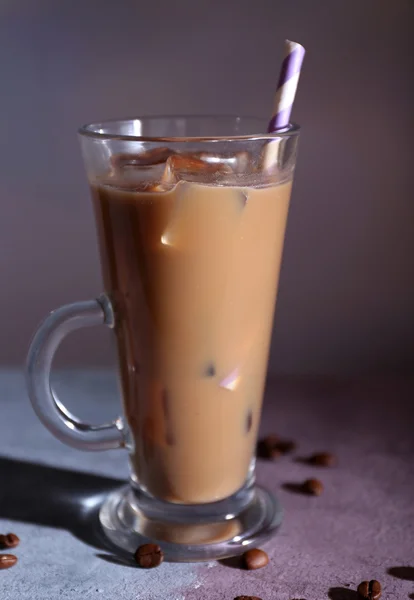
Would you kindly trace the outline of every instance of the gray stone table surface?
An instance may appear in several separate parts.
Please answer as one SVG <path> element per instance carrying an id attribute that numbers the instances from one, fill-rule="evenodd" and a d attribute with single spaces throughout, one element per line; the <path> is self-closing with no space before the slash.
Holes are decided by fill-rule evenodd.
<path id="1" fill-rule="evenodd" d="M 279 495 L 285 509 L 284 523 L 279 533 L 265 547 L 270 557 L 270 565 L 259 571 L 243 571 L 228 564 L 164 564 L 158 569 L 144 571 L 121 564 L 106 550 L 96 526 L 96 507 L 105 493 L 117 486 L 128 475 L 126 454 L 121 451 L 102 453 L 82 453 L 62 445 L 38 422 L 29 404 L 21 372 L 2 370 L 0 374 L 0 532 L 15 532 L 22 540 L 16 551 L 19 564 L 8 570 L 0 571 L 0 600 L 111 599 L 173 600 L 230 599 L 242 594 L 256 595 L 265 600 L 288 600 L 292 598 L 344 600 L 356 600 L 355 588 L 361 580 L 376 578 L 383 583 L 383 598 L 400 600 L 414 597 L 414 379 L 304 380 L 273 381 L 268 385 L 262 423 L 262 433 L 276 432 L 299 442 L 297 457 L 287 456 L 274 463 L 258 461 L 257 478 Z M 56 377 L 56 387 L 69 407 L 80 416 L 96 422 L 115 415 L 118 408 L 116 379 L 109 371 L 60 372 Z M 330 450 L 338 456 L 338 467 L 330 469 L 311 468 L 297 459 L 317 450 Z M 290 485 L 312 476 L 320 477 L 326 489 L 322 497 L 310 498 L 295 493 Z"/>

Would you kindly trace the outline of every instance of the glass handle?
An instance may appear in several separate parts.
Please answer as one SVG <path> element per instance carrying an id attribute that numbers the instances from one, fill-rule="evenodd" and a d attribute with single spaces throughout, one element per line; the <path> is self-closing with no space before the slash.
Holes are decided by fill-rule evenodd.
<path id="1" fill-rule="evenodd" d="M 50 313 L 38 329 L 30 346 L 27 359 L 27 370 L 26 374 L 28 391 L 31 402 L 37 415 L 41 421 L 58 439 L 69 445 L 82 450 L 107 450 L 125 446 L 124 424 L 121 417 L 111 423 L 97 426 L 90 425 L 82 422 L 72 415 L 55 396 L 51 387 L 50 376 L 53 358 L 60 343 L 67 334 L 77 329 L 90 326 L 103 325 L 114 328 L 114 314 L 110 300 L 105 294 L 95 300 L 77 302 L 63 306 Z"/>

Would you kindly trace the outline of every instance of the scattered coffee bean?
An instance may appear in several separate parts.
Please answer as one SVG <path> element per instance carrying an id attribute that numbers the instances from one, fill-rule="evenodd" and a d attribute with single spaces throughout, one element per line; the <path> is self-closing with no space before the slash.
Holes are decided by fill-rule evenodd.
<path id="1" fill-rule="evenodd" d="M 364 581 L 360 583 L 357 589 L 359 600 L 378 600 L 381 596 L 381 584 L 376 580 L 368 581 Z"/>
<path id="2" fill-rule="evenodd" d="M 273 459 L 277 458 L 281 456 L 281 452 L 277 448 L 276 446 L 279 440 L 277 436 L 273 435 L 269 435 L 259 441 L 257 448 L 257 453 L 259 458 L 268 459 Z"/>
<path id="3" fill-rule="evenodd" d="M 291 453 L 295 451 L 297 447 L 297 444 L 291 440 L 282 440 L 278 442 L 277 441 L 276 447 L 280 452 L 282 454 L 287 454 Z"/>
<path id="4" fill-rule="evenodd" d="M 282 455 L 290 453 L 296 450 L 297 444 L 291 440 L 282 440 L 275 435 L 272 434 L 260 440 L 258 445 L 257 452 L 260 458 L 274 459 L 279 457 Z"/>
<path id="5" fill-rule="evenodd" d="M 270 434 L 264 438 L 261 440 L 269 446 L 275 446 L 280 440 L 279 436 L 275 434 Z"/>
<path id="6" fill-rule="evenodd" d="M 244 565 L 246 569 L 251 570 L 255 570 L 263 567 L 267 565 L 269 561 L 268 555 L 263 550 L 254 548 L 247 551 L 242 555 Z"/>
<path id="7" fill-rule="evenodd" d="M 320 496 L 322 493 L 324 488 L 322 482 L 317 479 L 312 478 L 305 481 L 302 486 L 302 491 L 307 494 L 315 496 Z"/>
<path id="8" fill-rule="evenodd" d="M 336 457 L 332 454 L 328 452 L 322 452 L 320 453 L 316 453 L 310 456 L 308 460 L 309 464 L 317 466 L 330 467 L 336 465 Z"/>
<path id="9" fill-rule="evenodd" d="M 1 555 L 0 556 L 0 569 L 7 569 L 15 565 L 17 561 L 17 557 L 15 555 L 11 554 L 3 554 Z"/>
<path id="10" fill-rule="evenodd" d="M 9 533 L 5 535 L 4 534 L 0 534 L 0 549 L 12 548 L 17 547 L 20 541 L 19 537 L 13 533 Z"/>
<path id="11" fill-rule="evenodd" d="M 162 549 L 158 545 L 149 543 L 141 546 L 137 549 L 134 555 L 135 560 L 138 565 L 142 568 L 153 568 L 159 566 L 163 562 L 164 556 Z"/>
<path id="12" fill-rule="evenodd" d="M 257 453 L 259 458 L 263 458 L 269 460 L 275 460 L 281 457 L 282 453 L 278 450 L 275 448 L 269 448 L 266 446 L 262 446 L 262 445 L 259 441 L 258 449 Z"/>
<path id="13" fill-rule="evenodd" d="M 260 600 L 262 599 L 255 596 L 248 596 L 242 595 L 244 596 L 238 596 L 233 599 L 236 600 Z"/>

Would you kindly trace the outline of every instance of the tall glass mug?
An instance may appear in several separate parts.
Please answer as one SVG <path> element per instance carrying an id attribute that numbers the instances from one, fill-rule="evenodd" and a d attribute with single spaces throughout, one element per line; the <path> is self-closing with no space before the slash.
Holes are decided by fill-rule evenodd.
<path id="1" fill-rule="evenodd" d="M 254 484 L 255 452 L 284 237 L 299 134 L 298 127 L 290 126 L 282 133 L 264 134 L 266 123 L 256 119 L 233 117 L 167 117 L 122 120 L 91 124 L 80 129 L 80 139 L 95 210 L 105 293 L 95 299 L 63 306 L 50 314 L 39 328 L 29 349 L 27 379 L 31 403 L 44 425 L 63 442 L 83 450 L 127 449 L 130 459 L 131 473 L 130 484 L 108 496 L 100 511 L 100 523 L 112 543 L 133 552 L 139 544 L 149 540 L 160 544 L 169 560 L 198 560 L 236 555 L 270 535 L 281 523 L 281 509 L 275 497 Z M 114 329 L 117 345 L 124 414 L 110 424 L 94 426 L 79 422 L 56 398 L 49 383 L 53 356 L 63 337 L 73 329 L 102 324 Z"/>

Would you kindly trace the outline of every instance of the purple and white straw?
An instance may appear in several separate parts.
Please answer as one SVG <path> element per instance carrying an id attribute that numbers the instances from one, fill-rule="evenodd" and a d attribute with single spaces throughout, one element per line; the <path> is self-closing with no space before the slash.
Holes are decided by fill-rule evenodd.
<path id="1" fill-rule="evenodd" d="M 296 92 L 301 69 L 305 53 L 304 47 L 298 43 L 287 40 L 285 42 L 285 54 L 280 73 L 271 119 L 268 128 L 268 133 L 272 133 L 289 125 L 290 116 Z"/>

